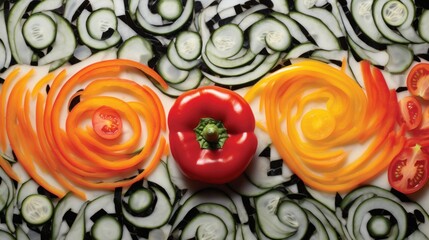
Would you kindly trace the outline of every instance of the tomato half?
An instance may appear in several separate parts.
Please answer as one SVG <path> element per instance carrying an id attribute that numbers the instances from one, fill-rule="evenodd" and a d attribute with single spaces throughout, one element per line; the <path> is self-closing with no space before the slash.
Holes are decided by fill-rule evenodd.
<path id="1" fill-rule="evenodd" d="M 410 70 L 410 71 L 407 77 L 407 86 L 408 90 L 412 95 L 419 96 L 426 100 L 429 100 L 429 64 L 427 63 L 420 63 L 416 65 Z"/>
<path id="2" fill-rule="evenodd" d="M 97 135 L 104 139 L 114 139 L 120 136 L 122 132 L 122 121 L 121 117 L 117 111 L 110 107 L 102 106 L 95 111 L 92 117 L 92 125 L 94 130 Z"/>
<path id="3" fill-rule="evenodd" d="M 416 145 L 412 147 L 405 147 L 392 161 L 389 166 L 388 173 L 388 179 L 391 186 L 395 189 L 405 194 L 410 194 L 415 192 L 422 188 L 427 183 L 429 176 L 428 172 L 429 170 L 429 155 L 425 152 L 423 152 L 420 145 Z"/>
<path id="4" fill-rule="evenodd" d="M 404 122 L 405 123 L 408 130 L 416 129 L 420 124 L 422 121 L 422 107 L 419 101 L 413 96 L 408 96 L 404 98 L 403 98 L 399 101 L 400 115 L 400 122 Z"/>

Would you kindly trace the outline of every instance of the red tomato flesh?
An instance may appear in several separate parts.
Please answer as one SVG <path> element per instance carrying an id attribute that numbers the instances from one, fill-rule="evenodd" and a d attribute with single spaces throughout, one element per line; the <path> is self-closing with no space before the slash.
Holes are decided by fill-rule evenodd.
<path id="1" fill-rule="evenodd" d="M 391 186 L 395 189 L 405 194 L 410 194 L 415 192 L 421 189 L 427 183 L 429 175 L 428 176 L 429 166 L 429 156 L 427 153 L 423 152 L 420 145 L 416 145 L 413 147 L 405 147 L 400 154 L 397 155 L 392 161 L 389 166 L 388 173 L 388 179 Z"/>
<path id="2" fill-rule="evenodd" d="M 419 96 L 426 100 L 429 100 L 429 64 L 427 63 L 422 63 L 415 65 L 410 71 L 407 77 L 407 86 L 408 90 L 412 95 Z"/>
<path id="3" fill-rule="evenodd" d="M 97 109 L 94 113 L 92 117 L 92 125 L 94 130 L 97 135 L 104 139 L 108 139 L 109 140 L 114 139 L 120 136 L 122 132 L 122 120 L 118 112 L 110 107 L 104 106 Z"/>
<path id="4" fill-rule="evenodd" d="M 419 101 L 413 96 L 407 96 L 399 101 L 400 115 L 400 122 L 404 122 L 405 123 L 408 130 L 412 130 L 415 129 L 421 124 L 422 120 L 422 107 Z"/>

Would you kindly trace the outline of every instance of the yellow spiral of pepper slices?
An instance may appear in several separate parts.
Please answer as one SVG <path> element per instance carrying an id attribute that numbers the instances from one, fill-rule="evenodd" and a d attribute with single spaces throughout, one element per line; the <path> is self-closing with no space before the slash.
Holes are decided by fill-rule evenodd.
<path id="1" fill-rule="evenodd" d="M 310 60 L 307 60 L 285 67 L 269 75 L 256 84 L 246 94 L 244 98 L 250 102 L 260 97 L 260 110 L 264 112 L 265 123 L 257 123 L 268 132 L 274 145 L 288 167 L 308 185 L 314 189 L 331 192 L 338 192 L 350 190 L 360 184 L 374 177 L 386 168 L 393 157 L 398 154 L 404 143 L 403 128 L 399 129 L 395 128 L 397 110 L 396 105 L 396 93 L 389 90 L 380 71 L 375 68 L 371 68 L 367 62 L 362 62 L 361 66 L 365 84 L 366 92 L 351 78 L 344 72 L 327 64 Z"/>

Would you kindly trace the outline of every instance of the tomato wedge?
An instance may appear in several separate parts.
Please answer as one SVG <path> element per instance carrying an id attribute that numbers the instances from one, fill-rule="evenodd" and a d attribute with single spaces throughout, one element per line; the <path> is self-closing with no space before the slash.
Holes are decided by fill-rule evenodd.
<path id="1" fill-rule="evenodd" d="M 407 86 L 408 90 L 412 95 L 419 96 L 426 100 L 429 100 L 429 64 L 427 63 L 420 63 L 416 65 L 410 70 L 410 71 L 407 77 Z"/>
<path id="2" fill-rule="evenodd" d="M 97 135 L 104 139 L 108 139 L 109 140 L 118 138 L 122 132 L 122 120 L 118 112 L 110 107 L 104 106 L 97 109 L 94 113 L 92 117 L 92 125 L 94 130 Z"/>
<path id="3" fill-rule="evenodd" d="M 427 183 L 429 176 L 428 172 L 429 170 L 429 156 L 427 152 L 422 151 L 422 147 L 417 144 L 415 146 L 409 147 L 405 147 L 392 161 L 389 166 L 388 173 L 388 179 L 391 186 L 395 189 L 405 194 L 410 194 L 415 192 L 422 188 Z"/>
<path id="4" fill-rule="evenodd" d="M 419 101 L 413 96 L 408 96 L 403 98 L 399 101 L 400 117 L 400 121 L 401 123 L 405 123 L 408 130 L 412 130 L 418 128 L 422 121 L 422 107 Z"/>

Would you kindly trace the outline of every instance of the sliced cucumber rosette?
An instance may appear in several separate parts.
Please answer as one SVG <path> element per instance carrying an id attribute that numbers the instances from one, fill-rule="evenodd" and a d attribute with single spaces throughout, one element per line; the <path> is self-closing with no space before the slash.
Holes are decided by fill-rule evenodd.
<path id="1" fill-rule="evenodd" d="M 422 209 L 419 205 L 413 202 L 404 202 L 400 200 L 405 196 L 398 196 L 387 190 L 376 186 L 364 186 L 354 190 L 346 195 L 337 202 L 337 216 L 345 220 L 345 226 L 347 231 L 353 239 L 378 239 L 382 238 L 393 239 L 404 239 L 406 236 L 415 232 L 426 231 L 428 215 L 426 211 Z"/>
<path id="2" fill-rule="evenodd" d="M 307 215 L 303 209 L 297 204 L 291 200 L 285 199 L 286 195 L 282 192 L 274 190 L 263 194 L 265 195 L 260 196 L 255 199 L 255 206 L 257 219 L 262 232 L 266 237 L 274 239 L 283 239 L 287 238 L 296 239 L 302 239 L 306 233 L 309 226 L 309 223 Z"/>
<path id="3" fill-rule="evenodd" d="M 386 44 L 391 43 L 391 41 L 385 38 L 377 27 L 375 20 L 372 13 L 373 1 L 371 0 L 352 0 L 350 9 L 355 22 L 358 26 L 361 31 L 368 37 L 374 41 L 379 43 Z M 381 17 L 381 15 L 377 17 Z"/>
<path id="4" fill-rule="evenodd" d="M 393 30 L 388 26 L 395 27 L 404 23 L 406 19 L 408 13 L 404 4 L 398 0 L 375 0 L 372 6 L 372 12 L 374 21 L 378 29 L 383 36 L 390 40 L 394 42 L 403 43 L 408 43 L 408 40 L 403 37 L 399 32 Z"/>
<path id="5" fill-rule="evenodd" d="M 168 196 L 161 191 L 158 187 L 152 187 L 147 189 L 143 188 L 139 188 L 130 193 L 128 198 L 127 203 L 123 202 L 122 207 L 122 212 L 125 220 L 134 227 L 129 232 L 134 232 L 141 228 L 148 229 L 154 229 L 159 228 L 165 225 L 169 219 L 172 213 L 173 209 Z"/>
<path id="6" fill-rule="evenodd" d="M 31 12 L 30 2 L 26 1 L 20 1 L 19 4 L 15 4 L 11 11 L 11 17 L 9 17 L 7 22 L 9 39 L 12 55 L 17 62 L 23 64 L 44 65 L 50 64 L 50 70 L 53 70 L 61 66 L 71 58 L 76 46 L 76 38 L 70 25 L 71 24 L 59 14 L 53 11 Z M 29 14 L 28 18 L 23 19 L 25 14 Z"/>

